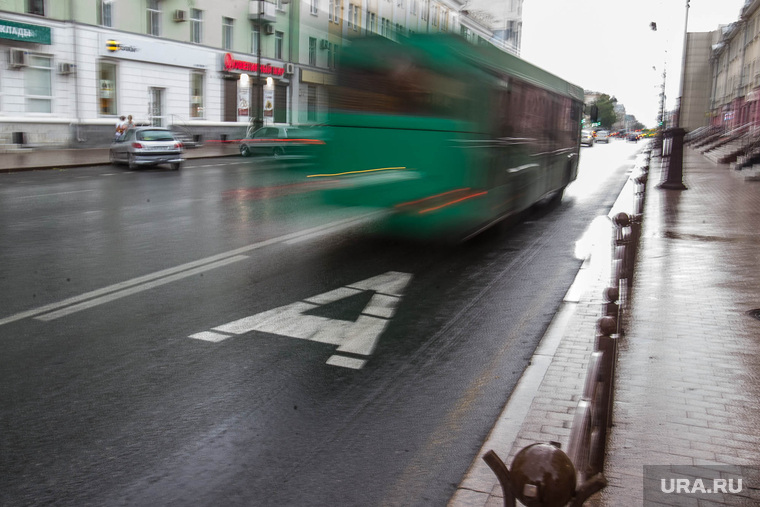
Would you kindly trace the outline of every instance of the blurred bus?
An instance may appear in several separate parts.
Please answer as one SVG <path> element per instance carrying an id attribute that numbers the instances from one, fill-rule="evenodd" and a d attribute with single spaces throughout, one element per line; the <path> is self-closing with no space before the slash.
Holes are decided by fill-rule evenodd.
<path id="1" fill-rule="evenodd" d="M 561 199 L 565 187 L 576 178 L 580 145 L 581 117 L 584 90 L 492 46 L 475 46 L 453 35 L 415 35 L 398 43 L 381 37 L 355 39 L 342 49 L 335 85 L 329 90 L 329 111 L 319 169 L 308 178 L 338 180 L 324 195 L 329 204 L 387 209 L 387 223 L 395 232 L 428 237 L 446 235 L 466 239 L 504 218 L 521 211 L 546 198 Z"/>

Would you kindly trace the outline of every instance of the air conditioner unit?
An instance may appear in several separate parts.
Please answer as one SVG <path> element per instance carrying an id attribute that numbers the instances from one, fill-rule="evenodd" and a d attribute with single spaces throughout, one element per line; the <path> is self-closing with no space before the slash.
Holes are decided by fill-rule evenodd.
<path id="1" fill-rule="evenodd" d="M 293 63 L 286 63 L 285 66 L 285 74 L 291 75 L 294 74 L 295 68 Z"/>
<path id="2" fill-rule="evenodd" d="M 187 20 L 187 11 L 178 9 L 174 11 L 174 16 L 173 18 L 175 22 L 183 22 Z"/>
<path id="3" fill-rule="evenodd" d="M 58 73 L 61 74 L 65 75 L 72 74 L 76 69 L 76 65 L 71 63 L 59 63 L 58 66 Z"/>
<path id="4" fill-rule="evenodd" d="M 15 68 L 24 67 L 28 65 L 27 60 L 27 53 L 24 49 L 12 48 L 10 50 L 10 67 Z"/>
<path id="5" fill-rule="evenodd" d="M 274 26 L 272 25 L 265 25 L 264 29 L 264 33 L 267 35 L 271 35 L 274 34 Z"/>
<path id="6" fill-rule="evenodd" d="M 327 40 L 322 39 L 320 42 L 320 48 L 323 49 L 328 49 L 329 47 L 329 41 Z"/>

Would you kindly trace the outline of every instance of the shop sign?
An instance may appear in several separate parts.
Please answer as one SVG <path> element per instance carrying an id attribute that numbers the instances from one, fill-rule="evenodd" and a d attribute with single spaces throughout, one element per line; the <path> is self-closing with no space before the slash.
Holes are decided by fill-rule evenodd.
<path id="1" fill-rule="evenodd" d="M 230 53 L 225 53 L 223 61 L 223 70 L 229 72 L 236 71 L 256 73 L 260 72 L 263 75 L 284 76 L 284 67 L 275 67 L 270 64 L 262 64 L 259 70 L 259 66 L 257 63 L 240 60 L 236 60 Z"/>
<path id="2" fill-rule="evenodd" d="M 0 19 L 0 38 L 26 42 L 36 43 L 50 45 L 51 43 L 51 29 L 47 27 L 9 21 Z"/>
<path id="3" fill-rule="evenodd" d="M 213 53 L 202 49 L 180 45 L 175 42 L 135 37 L 116 37 L 112 34 L 100 33 L 99 53 L 101 56 L 153 63 L 196 68 L 207 68 L 206 63 L 210 57 L 213 58 Z"/>

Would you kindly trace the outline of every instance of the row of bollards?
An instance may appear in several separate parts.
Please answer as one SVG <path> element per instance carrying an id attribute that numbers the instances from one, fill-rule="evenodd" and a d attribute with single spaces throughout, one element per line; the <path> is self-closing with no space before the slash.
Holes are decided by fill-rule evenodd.
<path id="1" fill-rule="evenodd" d="M 482 457 L 498 478 L 502 489 L 505 507 L 514 507 L 517 500 L 529 507 L 545 507 L 580 506 L 592 495 L 608 485 L 603 473 L 607 435 L 612 423 L 615 372 L 618 350 L 618 342 L 624 334 L 633 281 L 636 253 L 641 235 L 642 220 L 651 154 L 651 148 L 637 159 L 633 180 L 634 186 L 633 208 L 630 213 L 619 213 L 613 217 L 614 230 L 611 284 L 603 291 L 602 317 L 598 320 L 594 346 L 587 369 L 583 392 L 576 408 L 566 454 L 557 442 L 532 444 L 520 450 L 515 456 L 510 470 L 492 449 Z"/>

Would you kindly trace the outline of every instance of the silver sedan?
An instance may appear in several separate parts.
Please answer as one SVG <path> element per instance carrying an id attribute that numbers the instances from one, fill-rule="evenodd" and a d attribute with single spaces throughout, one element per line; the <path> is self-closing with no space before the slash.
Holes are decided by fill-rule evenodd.
<path id="1" fill-rule="evenodd" d="M 158 127 L 137 127 L 128 130 L 119 138 L 112 143 L 109 154 L 111 164 L 123 163 L 128 165 L 131 170 L 141 166 L 164 164 L 169 164 L 172 170 L 179 170 L 183 161 L 182 155 L 183 145 L 173 134 L 170 130 Z"/>

